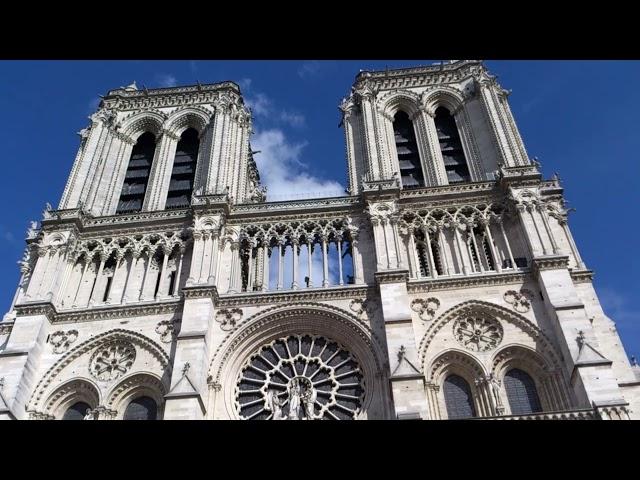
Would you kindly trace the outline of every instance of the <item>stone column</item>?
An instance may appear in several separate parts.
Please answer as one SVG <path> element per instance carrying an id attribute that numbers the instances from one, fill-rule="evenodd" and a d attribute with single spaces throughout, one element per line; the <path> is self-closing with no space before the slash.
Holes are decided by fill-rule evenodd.
<path id="1" fill-rule="evenodd" d="M 291 288 L 295 290 L 298 289 L 298 281 L 299 259 L 299 242 L 297 238 L 292 238 L 292 251 L 293 255 L 292 264 L 292 283 Z"/>
<path id="2" fill-rule="evenodd" d="M 148 180 L 147 189 L 142 210 L 147 211 L 163 210 L 165 206 L 176 149 L 180 137 L 173 132 L 164 129 L 156 147 L 156 151 Z"/>
<path id="3" fill-rule="evenodd" d="M 308 262 L 308 277 L 309 279 L 308 288 L 312 288 L 313 286 L 313 278 L 312 257 L 312 253 L 313 251 L 312 246 L 312 242 L 309 240 L 307 240 Z"/>
<path id="4" fill-rule="evenodd" d="M 231 250 L 232 254 L 231 263 L 231 268 L 230 287 L 228 293 L 239 293 L 241 290 L 241 280 L 240 263 L 239 250 L 240 246 L 238 241 L 231 241 Z"/>
<path id="5" fill-rule="evenodd" d="M 111 252 L 105 253 L 107 252 L 100 252 L 100 262 L 95 281 L 93 291 L 89 300 L 89 306 L 94 305 L 99 298 L 99 295 L 97 287 L 100 280 L 102 276 L 103 270 L 107 259 Z"/>
<path id="6" fill-rule="evenodd" d="M 327 243 L 327 238 L 324 234 L 321 238 L 322 244 L 323 266 L 323 279 L 322 286 L 325 288 L 329 286 L 328 262 Z"/>
<path id="7" fill-rule="evenodd" d="M 146 284 L 148 280 L 149 273 L 154 255 L 155 255 L 155 251 L 154 251 L 149 248 L 147 252 L 147 264 L 146 262 L 145 270 L 141 284 L 140 292 L 139 297 L 139 301 L 146 301 L 145 290 Z"/>
<path id="8" fill-rule="evenodd" d="M 122 293 L 121 302 L 119 303 L 125 304 L 129 301 L 127 289 L 130 287 L 131 277 L 137 268 L 138 262 L 139 257 L 140 259 L 140 251 L 135 250 L 131 252 L 131 261 L 129 269 L 127 275 Z"/>
<path id="9" fill-rule="evenodd" d="M 339 269 L 339 285 L 344 285 L 343 274 L 342 253 L 342 237 L 338 235 L 337 240 L 338 259 Z"/>

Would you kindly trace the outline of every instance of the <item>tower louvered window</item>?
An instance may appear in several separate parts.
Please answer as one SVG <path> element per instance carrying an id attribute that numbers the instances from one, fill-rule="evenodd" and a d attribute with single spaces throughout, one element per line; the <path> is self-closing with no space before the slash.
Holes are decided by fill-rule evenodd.
<path id="1" fill-rule="evenodd" d="M 473 401 L 471 390 L 468 382 L 458 375 L 450 375 L 445 380 L 443 388 L 448 417 L 450 419 L 459 419 L 475 417 L 476 413 Z"/>
<path id="2" fill-rule="evenodd" d="M 425 186 L 422 168 L 420 159 L 413 125 L 407 114 L 400 110 L 395 116 L 393 125 L 394 129 L 395 142 L 403 188 L 415 188 Z"/>
<path id="3" fill-rule="evenodd" d="M 142 209 L 156 146 L 155 141 L 155 136 L 151 133 L 147 132 L 140 136 L 132 151 L 118 205 L 116 212 L 117 214 L 124 213 L 138 212 Z"/>
<path id="4" fill-rule="evenodd" d="M 504 376 L 504 385 L 512 414 L 517 415 L 524 415 L 542 411 L 534 380 L 525 372 L 518 369 L 512 369 Z"/>
<path id="5" fill-rule="evenodd" d="M 177 146 L 165 209 L 181 208 L 189 206 L 192 192 L 199 146 L 198 134 L 196 130 L 190 128 L 183 133 Z"/>
<path id="6" fill-rule="evenodd" d="M 466 159 L 463 150 L 458 130 L 454 119 L 446 108 L 438 107 L 435 113 L 435 124 L 443 160 L 449 183 L 469 182 L 471 180 Z"/>
<path id="7" fill-rule="evenodd" d="M 157 404 L 152 398 L 145 396 L 134 399 L 128 406 L 125 411 L 123 419 L 126 420 L 157 420 Z"/>

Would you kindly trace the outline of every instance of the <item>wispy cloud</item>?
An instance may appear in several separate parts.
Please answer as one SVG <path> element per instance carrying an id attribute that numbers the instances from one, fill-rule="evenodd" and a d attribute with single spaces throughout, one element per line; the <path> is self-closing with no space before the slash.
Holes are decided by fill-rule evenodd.
<path id="1" fill-rule="evenodd" d="M 241 89 L 245 90 L 249 90 L 251 86 L 252 80 L 253 79 L 247 78 L 243 78 L 237 82 Z"/>
<path id="2" fill-rule="evenodd" d="M 314 76 L 318 73 L 321 67 L 320 62 L 316 61 L 307 61 L 302 64 L 299 68 L 297 72 L 300 77 L 303 78 Z"/>
<path id="3" fill-rule="evenodd" d="M 156 81 L 160 87 L 172 87 L 177 85 L 177 81 L 176 77 L 170 74 L 162 73 L 164 74 L 158 74 L 154 77 Z"/>
<path id="4" fill-rule="evenodd" d="M 243 78 L 238 83 L 244 92 L 244 98 L 245 102 L 255 116 L 263 120 L 279 122 L 296 128 L 300 128 L 304 126 L 306 121 L 304 115 L 298 112 L 278 107 L 272 99 L 262 92 L 255 91 L 252 86 L 252 79 L 248 78 Z"/>
<path id="5" fill-rule="evenodd" d="M 3 225 L 0 225 L 0 237 L 3 241 L 8 243 L 14 245 L 18 244 L 18 241 L 13 233 L 5 228 Z"/>

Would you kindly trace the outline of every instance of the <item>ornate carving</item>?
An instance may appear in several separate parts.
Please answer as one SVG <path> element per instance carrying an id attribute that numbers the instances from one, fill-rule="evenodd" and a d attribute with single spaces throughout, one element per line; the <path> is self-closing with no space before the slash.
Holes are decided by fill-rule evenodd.
<path id="1" fill-rule="evenodd" d="M 120 377 L 130 369 L 136 357 L 136 351 L 134 346 L 129 342 L 121 340 L 115 340 L 97 349 L 95 353 L 91 356 L 89 371 L 97 379 L 101 381 L 111 381 Z"/>
<path id="2" fill-rule="evenodd" d="M 375 311 L 379 308 L 378 302 L 374 298 L 368 299 L 357 298 L 350 301 L 349 308 L 353 311 L 361 318 L 365 318 L 370 319 L 375 315 Z"/>
<path id="3" fill-rule="evenodd" d="M 161 341 L 164 343 L 171 343 L 178 331 L 178 325 L 180 324 L 180 320 L 165 320 L 158 323 L 155 330 L 161 337 Z"/>
<path id="4" fill-rule="evenodd" d="M 479 352 L 493 350 L 499 345 L 503 337 L 503 329 L 501 323 L 492 318 L 481 316 L 465 316 L 455 321 L 453 327 L 454 336 L 460 345 L 469 350 Z"/>
<path id="5" fill-rule="evenodd" d="M 224 309 L 217 312 L 215 317 L 216 321 L 220 323 L 220 328 L 224 331 L 230 331 L 234 329 L 242 318 L 243 313 L 241 309 L 234 308 L 232 309 Z"/>
<path id="6" fill-rule="evenodd" d="M 72 343 L 77 339 L 78 335 L 78 330 L 69 330 L 65 332 L 63 331 L 57 331 L 51 334 L 50 340 L 49 340 L 53 347 L 53 351 L 58 354 L 63 353 L 67 350 Z"/>
<path id="7" fill-rule="evenodd" d="M 533 297 L 533 293 L 527 289 L 521 289 L 520 292 L 513 290 L 506 291 L 504 295 L 504 299 L 507 303 L 511 304 L 515 311 L 522 313 L 525 313 L 529 311 L 531 307 L 531 301 Z"/>
<path id="8" fill-rule="evenodd" d="M 419 298 L 412 301 L 411 304 L 411 309 L 418 313 L 421 320 L 428 321 L 433 320 L 436 311 L 440 306 L 440 302 L 437 298 L 433 297 L 428 298 L 424 299 Z"/>

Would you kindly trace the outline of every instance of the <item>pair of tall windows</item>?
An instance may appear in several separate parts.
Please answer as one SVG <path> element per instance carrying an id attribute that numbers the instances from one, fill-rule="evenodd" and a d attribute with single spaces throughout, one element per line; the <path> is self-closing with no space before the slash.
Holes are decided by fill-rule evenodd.
<path id="1" fill-rule="evenodd" d="M 156 402 L 151 398 L 147 396 L 143 396 L 135 399 L 128 404 L 123 417 L 124 420 L 156 420 L 158 413 L 158 407 Z M 66 410 L 62 418 L 64 420 L 83 420 L 87 413 L 92 408 L 87 403 L 79 401 L 73 404 Z"/>
<path id="2" fill-rule="evenodd" d="M 147 131 L 139 137 L 136 144 L 133 148 L 125 176 L 124 182 L 116 212 L 116 214 L 139 212 L 142 208 L 147 188 L 156 148 L 156 143 L 154 135 Z M 182 208 L 189 205 L 195 176 L 195 170 L 199 146 L 198 132 L 190 127 L 183 132 L 177 146 L 171 176 L 165 208 Z"/>
<path id="3" fill-rule="evenodd" d="M 413 124 L 408 115 L 403 111 L 397 111 L 393 122 L 395 142 L 403 188 L 417 188 L 425 186 L 424 176 Z M 435 124 L 438 137 L 438 141 L 449 183 L 467 182 L 471 180 L 468 167 L 455 121 L 447 109 L 439 106 L 435 113 Z"/>

